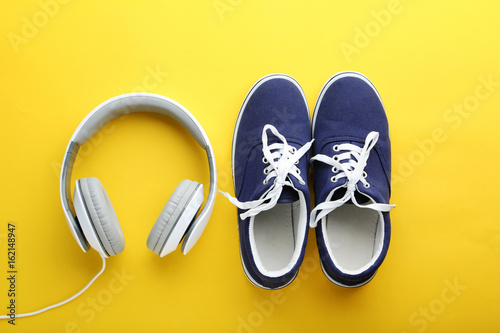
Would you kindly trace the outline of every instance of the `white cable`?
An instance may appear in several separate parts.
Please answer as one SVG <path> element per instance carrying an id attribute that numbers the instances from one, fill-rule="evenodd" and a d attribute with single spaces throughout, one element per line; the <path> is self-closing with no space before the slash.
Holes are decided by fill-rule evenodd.
<path id="1" fill-rule="evenodd" d="M 39 314 L 51 309 L 58 307 L 67 303 L 71 301 L 79 296 L 90 287 L 97 278 L 102 274 L 105 269 L 106 266 L 105 257 L 101 255 L 103 263 L 103 265 L 101 269 L 84 288 L 74 295 L 67 299 L 58 303 L 36 311 L 28 313 L 22 314 L 15 314 L 15 318 L 19 318 L 31 316 Z M 9 316 L 0 316 L 0 319 L 14 319 Z"/>

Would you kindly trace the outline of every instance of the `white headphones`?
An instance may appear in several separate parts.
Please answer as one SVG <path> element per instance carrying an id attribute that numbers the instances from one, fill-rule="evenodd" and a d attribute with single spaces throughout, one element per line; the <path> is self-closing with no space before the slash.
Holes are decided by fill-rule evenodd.
<path id="1" fill-rule="evenodd" d="M 64 156 L 60 181 L 60 192 L 63 209 L 72 234 L 84 252 L 89 251 L 89 244 L 104 257 L 116 255 L 124 250 L 124 237 L 114 209 L 102 184 L 96 177 L 77 179 L 73 202 L 71 198 L 71 176 L 74 162 L 80 147 L 108 122 L 124 114 L 139 112 L 150 112 L 164 114 L 176 120 L 185 127 L 207 154 L 210 174 L 210 185 L 207 202 L 197 217 L 195 217 L 203 202 L 203 185 L 193 181 L 185 180 L 181 182 L 170 197 L 152 229 L 147 240 L 147 247 L 162 257 L 176 249 L 183 237 L 182 252 L 186 255 L 200 237 L 207 224 L 213 209 L 216 193 L 216 168 L 214 154 L 207 135 L 199 123 L 190 112 L 177 102 L 159 95 L 147 93 L 132 93 L 115 97 L 97 106 L 80 124 L 72 136 Z"/>
<path id="2" fill-rule="evenodd" d="M 200 124 L 187 109 L 176 102 L 163 96 L 147 93 L 132 93 L 115 97 L 99 105 L 82 121 L 72 136 L 64 156 L 60 182 L 60 192 L 63 209 L 72 234 L 84 252 L 89 250 L 89 245 L 99 252 L 102 258 L 102 268 L 85 287 L 68 299 L 36 311 L 13 315 L 20 318 L 39 314 L 67 303 L 81 295 L 105 270 L 107 257 L 119 254 L 124 248 L 124 237 L 115 212 L 103 186 L 97 178 L 85 178 L 77 180 L 74 195 L 74 204 L 70 198 L 71 194 L 70 181 L 73 167 L 79 148 L 108 122 L 122 115 L 137 112 L 150 112 L 163 114 L 173 118 L 182 124 L 207 153 L 210 175 L 210 185 L 207 202 L 197 217 L 196 215 L 203 202 L 203 185 L 193 181 L 184 180 L 177 186 L 150 232 L 147 242 L 148 248 L 162 257 L 175 250 L 183 238 L 182 253 L 187 254 L 200 237 L 207 224 L 213 209 L 216 193 L 216 168 L 214 154 L 207 136 Z M 13 319 L 10 315 L 0 316 L 0 319 Z"/>

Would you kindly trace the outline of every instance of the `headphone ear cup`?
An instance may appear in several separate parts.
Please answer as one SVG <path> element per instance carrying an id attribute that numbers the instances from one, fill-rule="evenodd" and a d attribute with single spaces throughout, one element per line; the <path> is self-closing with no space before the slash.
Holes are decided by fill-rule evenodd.
<path id="1" fill-rule="evenodd" d="M 82 228 L 89 242 L 100 253 L 99 248 L 103 250 L 106 256 L 112 256 L 121 253 L 124 249 L 124 236 L 115 211 L 107 194 L 101 182 L 96 177 L 78 179 L 75 194 L 74 202 L 78 217 L 81 222 Z M 77 202 L 80 207 L 77 210 Z"/>
<path id="2" fill-rule="evenodd" d="M 162 257 L 175 250 L 195 218 L 196 214 L 203 202 L 203 185 L 194 181 L 184 180 L 176 188 L 167 202 L 154 225 L 147 239 L 147 247 L 149 249 Z"/>

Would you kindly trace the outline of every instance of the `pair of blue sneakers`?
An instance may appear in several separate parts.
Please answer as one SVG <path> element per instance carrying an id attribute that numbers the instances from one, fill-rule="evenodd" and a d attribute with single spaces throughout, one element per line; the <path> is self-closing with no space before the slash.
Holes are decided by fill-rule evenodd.
<path id="1" fill-rule="evenodd" d="M 316 103 L 311 123 L 306 97 L 298 82 L 285 74 L 271 74 L 257 81 L 247 95 L 238 115 L 233 137 L 232 162 L 235 198 L 223 193 L 237 207 L 241 258 L 246 277 L 255 285 L 267 289 L 279 289 L 291 283 L 297 275 L 304 256 L 309 227 L 316 228 L 316 238 L 323 272 L 335 284 L 345 287 L 358 287 L 370 281 L 386 256 L 391 233 L 389 211 L 395 206 L 390 204 L 391 150 L 387 117 L 379 94 L 370 80 L 358 72 L 341 72 L 331 77 L 322 88 Z M 311 211 L 308 177 L 310 162 L 313 162 L 315 208 Z M 311 148 L 315 155 L 311 159 Z"/>

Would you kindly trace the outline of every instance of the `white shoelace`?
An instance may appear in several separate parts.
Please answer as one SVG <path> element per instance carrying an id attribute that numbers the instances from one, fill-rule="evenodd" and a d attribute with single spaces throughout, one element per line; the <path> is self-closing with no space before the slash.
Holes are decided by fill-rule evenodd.
<path id="1" fill-rule="evenodd" d="M 266 185 L 274 177 L 274 184 L 264 193 L 260 199 L 245 202 L 241 202 L 226 192 L 218 191 L 222 194 L 232 203 L 241 209 L 246 209 L 248 210 L 240 215 L 241 219 L 243 220 L 249 217 L 254 216 L 263 211 L 271 209 L 276 205 L 285 185 L 289 186 L 296 189 L 290 177 L 294 176 L 302 186 L 305 182 L 300 175 L 300 171 L 297 167 L 299 160 L 311 147 L 313 140 L 307 143 L 298 150 L 294 147 L 289 145 L 286 140 L 273 125 L 268 124 L 263 127 L 262 136 L 263 147 L 262 149 L 264 156 L 262 160 L 267 165 L 263 171 L 265 177 L 262 184 Z M 268 138 L 267 131 L 270 130 L 281 142 L 268 145 Z"/>
<path id="2" fill-rule="evenodd" d="M 367 135 L 363 149 L 353 144 L 346 143 L 333 146 L 334 152 L 341 152 L 330 157 L 325 155 L 319 154 L 313 157 L 310 161 L 318 161 L 332 166 L 332 171 L 335 175 L 331 178 L 331 182 L 335 182 L 342 178 L 347 178 L 347 182 L 343 186 L 347 189 L 343 197 L 337 200 L 324 202 L 316 206 L 311 213 L 310 226 L 314 229 L 320 220 L 334 210 L 350 200 L 358 207 L 372 209 L 381 212 L 389 212 L 395 205 L 376 203 L 368 204 L 359 204 L 355 198 L 356 186 L 359 181 L 367 188 L 371 186 L 366 180 L 367 175 L 364 170 L 371 150 L 377 142 L 379 136 L 379 132 L 371 132 Z"/>

